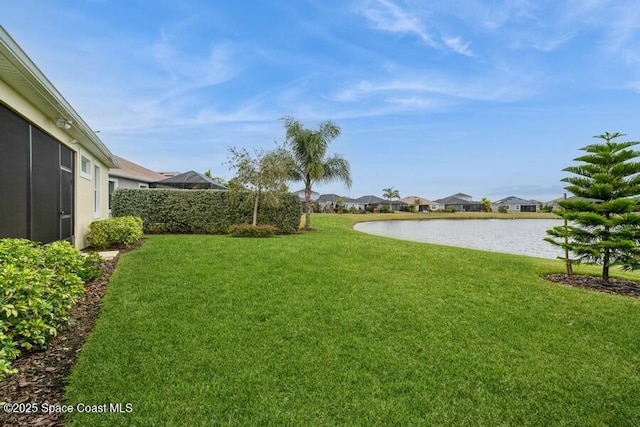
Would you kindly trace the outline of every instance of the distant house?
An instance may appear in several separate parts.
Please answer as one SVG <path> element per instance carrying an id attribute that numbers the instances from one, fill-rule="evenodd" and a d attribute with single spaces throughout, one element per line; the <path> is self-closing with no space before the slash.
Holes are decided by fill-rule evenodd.
<path id="1" fill-rule="evenodd" d="M 538 202 L 531 200 L 527 200 L 514 196 L 510 196 L 492 203 L 492 211 L 496 212 L 500 210 L 500 206 L 507 206 L 507 213 L 534 212 L 539 212 L 541 204 Z"/>
<path id="2" fill-rule="evenodd" d="M 462 193 L 458 193 L 453 195 L 443 198 L 435 200 L 435 202 L 440 204 L 444 209 L 453 209 L 457 212 L 479 212 L 483 210 L 482 202 L 474 201 L 472 200 L 472 196 Z"/>
<path id="3" fill-rule="evenodd" d="M 343 211 L 347 211 L 351 209 L 360 210 L 365 210 L 365 204 L 359 202 L 352 198 L 331 193 L 332 194 L 323 194 L 318 197 L 316 201 L 318 204 L 321 211 L 326 212 L 332 212 L 336 210 L 340 202 L 343 207 Z"/>
<path id="4" fill-rule="evenodd" d="M 299 198 L 302 205 L 302 208 L 303 212 L 306 212 L 305 199 L 305 190 L 303 187 L 302 189 L 295 191 L 291 192 L 294 194 L 298 195 Z M 313 207 L 313 203 L 317 200 L 320 195 L 320 194 L 314 191 L 311 191 L 311 195 L 310 200 L 311 200 L 311 204 Z"/>
<path id="5" fill-rule="evenodd" d="M 553 211 L 563 208 L 559 205 L 559 202 L 563 201 L 565 197 L 559 197 L 561 198 L 554 199 L 544 204 L 547 206 L 551 206 Z M 601 202 L 601 200 L 595 199 L 586 198 L 575 196 L 574 196 L 567 197 L 567 200 L 586 200 L 594 202 Z"/>
<path id="6" fill-rule="evenodd" d="M 353 200 L 353 201 L 357 206 L 362 208 L 362 210 L 378 210 L 381 204 L 388 204 L 388 201 L 379 197 L 371 195 L 366 195 L 368 196 L 363 196 Z"/>
<path id="7" fill-rule="evenodd" d="M 303 205 L 306 197 L 304 188 L 294 191 L 291 193 L 298 195 Z M 314 191 L 311 191 L 311 196 L 310 198 L 311 202 L 315 202 L 318 198 L 320 194 Z"/>
<path id="8" fill-rule="evenodd" d="M 87 246 L 86 237 L 89 225 L 96 219 L 108 218 L 107 200 L 108 190 L 108 170 L 119 166 L 118 161 L 97 135 L 7 32 L 0 25 L 0 238 L 25 238 L 44 243 L 67 240 L 80 249 Z M 71 73 L 77 64 L 68 64 Z"/>
<path id="9" fill-rule="evenodd" d="M 443 209 L 442 205 L 436 202 L 423 197 L 413 196 L 408 196 L 401 199 L 400 200 L 411 206 L 416 200 L 419 200 L 418 209 L 419 212 L 438 211 Z"/>

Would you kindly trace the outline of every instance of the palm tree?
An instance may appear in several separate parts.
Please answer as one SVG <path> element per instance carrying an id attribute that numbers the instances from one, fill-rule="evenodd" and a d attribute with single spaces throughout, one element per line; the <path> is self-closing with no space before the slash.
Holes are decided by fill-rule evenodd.
<path id="1" fill-rule="evenodd" d="M 325 182 L 342 181 L 349 189 L 352 183 L 349 163 L 342 156 L 335 154 L 327 157 L 327 151 L 329 143 L 341 134 L 341 129 L 331 121 L 322 122 L 317 130 L 305 128 L 299 121 L 287 116 L 282 118 L 286 129 L 286 145 L 291 151 L 291 169 L 290 176 L 292 180 L 304 182 L 305 188 L 305 230 L 310 230 L 311 202 L 312 185 L 317 182 Z"/>
<path id="2" fill-rule="evenodd" d="M 389 200 L 389 209 L 391 212 L 392 208 L 392 200 L 395 199 L 400 199 L 399 191 L 394 189 L 392 188 L 394 187 L 391 187 L 383 189 L 383 198 Z"/>

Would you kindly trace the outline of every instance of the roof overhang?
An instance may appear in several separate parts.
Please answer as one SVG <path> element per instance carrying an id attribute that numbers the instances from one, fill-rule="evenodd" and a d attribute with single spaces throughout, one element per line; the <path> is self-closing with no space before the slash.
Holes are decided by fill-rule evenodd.
<path id="1" fill-rule="evenodd" d="M 2 26 L 0 24 L 0 79 L 13 89 L 22 97 L 55 123 L 59 119 L 69 120 L 72 126 L 64 131 L 80 143 L 84 148 L 110 168 L 119 168 L 120 165 L 114 155 L 59 92 Z"/>

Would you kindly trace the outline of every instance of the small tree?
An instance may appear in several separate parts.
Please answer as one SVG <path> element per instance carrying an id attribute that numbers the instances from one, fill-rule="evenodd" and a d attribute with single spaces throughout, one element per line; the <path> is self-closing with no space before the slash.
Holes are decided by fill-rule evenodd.
<path id="1" fill-rule="evenodd" d="M 339 197 L 336 201 L 336 207 L 337 209 L 339 214 L 342 214 L 344 211 L 344 199 L 341 197 Z"/>
<path id="2" fill-rule="evenodd" d="M 252 225 L 256 227 L 259 206 L 260 202 L 275 207 L 279 202 L 278 195 L 286 184 L 290 167 L 290 158 L 287 152 L 281 147 L 271 151 L 255 150 L 253 157 L 246 149 L 239 150 L 233 147 L 228 149 L 231 154 L 228 162 L 237 175 L 231 180 L 235 183 L 231 188 L 233 194 L 242 198 L 249 194 L 247 201 L 253 205 Z"/>
<path id="3" fill-rule="evenodd" d="M 226 187 L 227 187 L 227 184 L 223 178 L 215 176 L 212 175 L 211 169 L 207 169 L 209 170 L 205 171 L 203 175 L 204 175 L 209 178 Z"/>
<path id="4" fill-rule="evenodd" d="M 546 232 L 550 236 L 544 240 L 571 252 L 575 257 L 572 262 L 602 265 L 602 279 L 607 283 L 611 266 L 619 265 L 629 269 L 640 269 L 640 215 L 636 213 L 639 202 L 632 197 L 640 195 L 640 163 L 636 159 L 640 156 L 640 152 L 630 149 L 640 142 L 614 142 L 613 140 L 624 135 L 619 133 L 611 134 L 607 132 L 594 138 L 604 139 L 604 143 L 592 144 L 580 149 L 589 153 L 573 160 L 583 163 L 563 170 L 576 175 L 561 179 L 569 184 L 565 189 L 578 197 L 572 199 L 558 202 L 564 209 L 559 215 L 571 221 L 571 225 L 554 227 Z"/>
<path id="5" fill-rule="evenodd" d="M 399 191 L 394 189 L 392 188 L 394 187 L 391 187 L 383 189 L 383 198 L 390 201 L 389 202 L 389 211 L 392 211 L 392 200 L 395 199 L 400 199 Z"/>
<path id="6" fill-rule="evenodd" d="M 481 200 L 482 208 L 484 212 L 491 212 L 492 210 L 492 203 L 488 198 L 484 197 Z"/>
<path id="7" fill-rule="evenodd" d="M 411 212 L 417 212 L 422 201 L 418 198 L 417 198 L 408 206 L 408 210 Z"/>

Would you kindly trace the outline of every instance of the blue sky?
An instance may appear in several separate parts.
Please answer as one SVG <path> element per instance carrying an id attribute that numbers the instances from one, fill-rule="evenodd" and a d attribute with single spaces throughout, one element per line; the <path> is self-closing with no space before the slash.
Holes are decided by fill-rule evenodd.
<path id="1" fill-rule="evenodd" d="M 563 195 L 562 168 L 570 165 L 582 147 L 594 141 L 591 137 L 606 131 L 626 133 L 625 140 L 640 140 L 640 2 L 596 0 L 536 1 L 516 0 L 307 0 L 187 1 L 30 0 L 21 2 L 3 1 L 0 22 L 114 153 L 155 170 L 211 172 L 226 179 L 233 177 L 226 164 L 229 146 L 270 148 L 285 139 L 281 116 L 294 116 L 310 128 L 329 118 L 342 128 L 342 135 L 331 144 L 330 152 L 342 154 L 350 163 L 354 182 L 350 191 L 341 184 L 318 185 L 314 190 L 356 197 L 367 194 L 382 195 L 382 188 L 393 187 L 403 196 L 413 195 L 435 199 L 459 192 L 494 200 L 511 195 L 545 201 Z"/>

